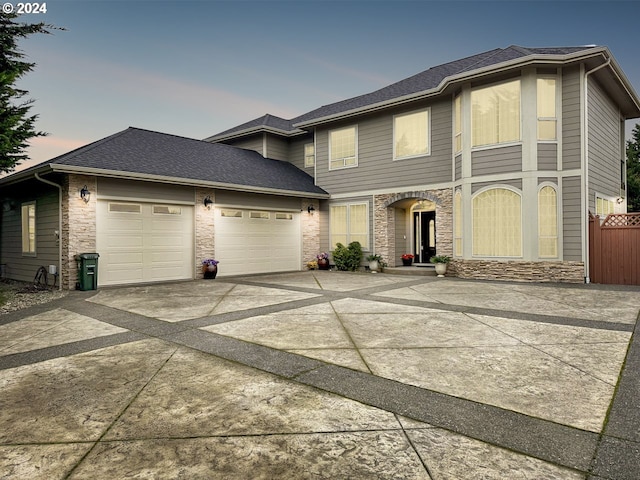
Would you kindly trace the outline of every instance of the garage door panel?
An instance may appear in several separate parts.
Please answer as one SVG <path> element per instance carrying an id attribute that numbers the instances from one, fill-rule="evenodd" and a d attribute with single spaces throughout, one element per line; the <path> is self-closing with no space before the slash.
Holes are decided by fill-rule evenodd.
<path id="1" fill-rule="evenodd" d="M 101 200 L 98 204 L 97 243 L 99 257 L 99 285 L 132 283 L 193 278 L 193 207 L 151 204 L 128 202 L 126 204 Z M 125 208 L 138 213 L 111 211 Z M 180 212 L 180 214 L 159 214 L 154 212 L 160 212 Z"/>
<path id="2" fill-rule="evenodd" d="M 266 212 L 244 209 L 218 209 L 216 213 L 215 226 L 215 243 L 216 257 L 221 263 L 219 275 L 233 275 L 253 273 L 264 273 L 282 271 L 299 270 L 301 264 L 300 241 L 301 235 L 300 231 L 299 214 L 295 213 L 285 213 L 272 211 Z M 232 212 L 238 216 L 230 216 Z M 225 217 L 222 212 L 229 215 Z"/>

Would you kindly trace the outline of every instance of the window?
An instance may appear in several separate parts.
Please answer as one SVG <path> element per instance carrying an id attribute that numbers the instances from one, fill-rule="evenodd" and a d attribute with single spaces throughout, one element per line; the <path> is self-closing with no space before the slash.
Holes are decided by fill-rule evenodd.
<path id="1" fill-rule="evenodd" d="M 141 214 L 141 205 L 137 204 L 112 203 L 111 203 L 110 202 L 108 207 L 110 213 L 126 213 Z"/>
<path id="2" fill-rule="evenodd" d="M 270 214 L 271 213 L 267 212 L 252 211 L 251 213 L 250 211 L 250 218 L 253 219 L 270 219 Z"/>
<path id="3" fill-rule="evenodd" d="M 539 257 L 544 258 L 558 258 L 558 237 L 557 214 L 557 194 L 555 188 L 548 186 L 541 188 L 538 194 L 538 223 L 539 245 Z"/>
<path id="4" fill-rule="evenodd" d="M 304 166 L 307 167 L 313 167 L 315 164 L 315 148 L 313 143 L 309 143 L 304 145 Z"/>
<path id="5" fill-rule="evenodd" d="M 275 219 L 278 220 L 293 220 L 293 214 L 291 213 L 282 213 L 279 212 L 275 213 Z"/>
<path id="6" fill-rule="evenodd" d="M 520 141 L 520 81 L 516 80 L 492 86 L 476 89 L 471 91 L 472 117 L 472 147 L 518 141 Z"/>
<path id="7" fill-rule="evenodd" d="M 473 219 L 473 256 L 518 257 L 522 255 L 521 195 L 513 191 L 505 188 L 492 188 L 476 195 L 472 201 Z"/>
<path id="8" fill-rule="evenodd" d="M 36 206 L 35 202 L 22 204 L 21 210 L 22 230 L 22 253 L 28 255 L 35 255 L 36 251 Z"/>
<path id="9" fill-rule="evenodd" d="M 243 214 L 244 213 L 240 210 L 223 209 L 220 211 L 221 217 L 238 218 L 242 218 Z"/>
<path id="10" fill-rule="evenodd" d="M 357 166 L 357 130 L 355 126 L 331 131 L 329 135 L 330 160 L 330 169 L 336 169 L 348 167 Z"/>
<path id="11" fill-rule="evenodd" d="M 557 123 L 556 114 L 556 82 L 555 78 L 537 78 L 537 92 L 538 140 L 557 140 L 556 127 Z"/>
<path id="12" fill-rule="evenodd" d="M 454 102 L 454 153 L 461 152 L 462 148 L 462 104 L 461 102 L 462 98 L 461 93 L 455 97 Z"/>
<path id="13" fill-rule="evenodd" d="M 462 207 L 462 194 L 460 190 L 457 190 L 454 197 L 454 225 L 455 229 L 454 236 L 454 240 L 455 256 L 463 256 L 462 232 L 463 228 Z"/>
<path id="14" fill-rule="evenodd" d="M 182 212 L 180 207 L 172 206 L 154 205 L 153 208 L 153 214 L 168 215 L 181 215 Z"/>
<path id="15" fill-rule="evenodd" d="M 359 241 L 364 250 L 368 250 L 369 244 L 369 236 L 368 207 L 366 203 L 357 204 L 335 205 L 330 207 L 330 244 L 333 249 L 337 243 L 341 243 L 345 246 L 354 241 Z"/>
<path id="16" fill-rule="evenodd" d="M 598 196 L 596 196 L 596 215 L 603 217 L 607 216 L 606 215 L 615 213 L 615 202 L 612 200 Z"/>
<path id="17" fill-rule="evenodd" d="M 406 158 L 429 154 L 429 109 L 424 111 L 416 112 L 394 116 L 394 159 Z"/>

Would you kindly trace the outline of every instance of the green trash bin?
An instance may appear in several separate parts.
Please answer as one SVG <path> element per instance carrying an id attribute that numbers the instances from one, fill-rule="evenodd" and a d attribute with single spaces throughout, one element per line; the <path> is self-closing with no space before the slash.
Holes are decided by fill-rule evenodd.
<path id="1" fill-rule="evenodd" d="M 97 289 L 98 269 L 98 263 L 99 253 L 83 253 L 75 256 L 75 258 L 78 263 L 78 278 L 77 289 L 84 291 Z"/>

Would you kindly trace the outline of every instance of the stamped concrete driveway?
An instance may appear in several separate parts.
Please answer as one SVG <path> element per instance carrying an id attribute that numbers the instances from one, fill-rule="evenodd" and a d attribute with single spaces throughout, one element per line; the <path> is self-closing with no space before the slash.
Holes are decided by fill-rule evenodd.
<path id="1" fill-rule="evenodd" d="M 317 271 L 76 292 L 54 303 L 0 316 L 0 478 L 5 479 L 277 479 L 597 479 L 638 479 L 640 470 L 640 345 L 633 335 L 640 307 L 640 289 L 466 281 L 458 279 Z"/>

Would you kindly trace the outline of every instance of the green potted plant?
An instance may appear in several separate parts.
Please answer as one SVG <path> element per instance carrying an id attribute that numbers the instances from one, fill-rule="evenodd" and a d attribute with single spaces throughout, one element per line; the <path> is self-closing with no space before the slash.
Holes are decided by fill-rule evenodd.
<path id="1" fill-rule="evenodd" d="M 435 270 L 439 277 L 443 277 L 446 272 L 447 268 L 447 264 L 451 261 L 451 257 L 444 255 L 437 255 L 430 258 L 431 263 L 435 264 Z"/>
<path id="2" fill-rule="evenodd" d="M 377 254 L 371 254 L 366 257 L 366 259 L 369 263 L 369 269 L 372 273 L 376 273 L 381 270 L 384 265 L 384 264 L 383 260 L 381 256 Z"/>

